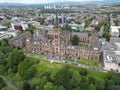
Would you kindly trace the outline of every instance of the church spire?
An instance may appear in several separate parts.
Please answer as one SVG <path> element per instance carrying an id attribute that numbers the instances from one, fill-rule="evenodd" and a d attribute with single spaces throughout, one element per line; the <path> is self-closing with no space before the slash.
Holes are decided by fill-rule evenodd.
<path id="1" fill-rule="evenodd" d="M 58 14 L 56 13 L 55 25 L 56 28 L 58 28 L 59 21 L 58 23 L 59 20 L 58 19 Z"/>

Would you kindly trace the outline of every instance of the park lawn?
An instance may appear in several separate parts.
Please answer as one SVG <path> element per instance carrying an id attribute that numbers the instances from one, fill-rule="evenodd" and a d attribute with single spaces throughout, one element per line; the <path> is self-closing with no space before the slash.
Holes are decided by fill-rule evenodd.
<path id="1" fill-rule="evenodd" d="M 107 73 L 97 71 L 89 69 L 78 67 L 77 67 L 73 65 L 66 64 L 67 67 L 69 67 L 71 72 L 78 71 L 82 70 L 83 69 L 87 70 L 88 74 L 86 75 L 89 76 L 94 77 L 100 79 L 105 79 L 107 77 Z"/>
<path id="2" fill-rule="evenodd" d="M 86 59 L 84 58 L 79 59 L 81 60 L 76 60 L 77 63 L 82 64 L 83 64 L 91 66 L 99 67 L 99 63 L 93 60 Z M 64 60 L 72 62 L 75 62 L 75 60 L 71 58 L 63 58 Z"/>
<path id="3" fill-rule="evenodd" d="M 77 63 L 83 64 L 91 66 L 99 67 L 99 63 L 96 61 L 83 58 L 79 59 L 81 60 L 77 60 Z"/>
<path id="4" fill-rule="evenodd" d="M 51 63 L 47 61 L 46 61 L 43 59 L 39 59 L 28 57 L 27 57 L 29 60 L 35 63 L 33 66 L 37 69 L 37 75 L 35 76 L 38 76 L 41 72 L 48 71 L 53 72 L 58 70 L 65 66 L 69 67 L 70 69 L 71 67 L 71 71 L 79 70 L 82 69 L 82 68 L 74 66 L 75 65 L 70 65 L 62 63 L 57 63 L 53 62 L 55 63 Z M 106 75 L 106 73 L 101 72 L 89 69 L 85 69 L 88 71 L 88 76 L 93 76 L 97 78 L 101 78 L 104 79 Z M 36 64 L 35 62 L 37 62 L 35 61 L 39 60 L 39 63 Z"/>
<path id="5" fill-rule="evenodd" d="M 84 43 L 79 43 L 79 46 L 82 47 L 88 47 L 88 44 Z"/>
<path id="6" fill-rule="evenodd" d="M 83 69 L 87 70 L 88 73 L 87 76 L 89 76 L 97 78 L 103 80 L 106 78 L 107 74 L 108 73 L 105 73 L 89 69 L 87 69 L 79 67 L 72 65 L 61 63 L 57 63 L 53 62 L 55 63 L 51 63 L 47 61 L 46 61 L 43 59 L 34 58 L 30 57 L 26 57 L 26 60 L 29 60 L 32 64 L 33 62 L 33 65 L 31 65 L 37 69 L 36 75 L 30 80 L 27 81 L 32 85 L 36 85 L 40 80 L 40 74 L 44 72 L 45 71 L 55 72 L 56 71 L 64 67 L 68 67 L 71 72 L 77 71 L 81 71 L 79 70 Z M 17 72 L 16 75 L 13 77 L 5 77 L 12 82 L 16 82 L 12 84 L 14 84 L 21 90 L 23 82 L 25 81 L 23 80 L 22 80 L 20 76 L 18 74 Z"/>
<path id="7" fill-rule="evenodd" d="M 45 54 L 40 54 L 31 52 L 25 51 L 23 52 L 26 54 L 31 54 L 39 56 L 48 56 Z"/>
<path id="8" fill-rule="evenodd" d="M 29 61 L 34 63 L 33 66 L 34 67 L 36 68 L 38 73 L 45 71 L 51 71 L 51 72 L 55 70 L 57 70 L 63 67 L 65 65 L 60 63 L 57 63 L 53 62 L 55 63 L 50 63 L 50 62 L 43 59 L 39 59 L 30 57 L 27 57 L 27 58 Z M 39 61 L 39 63 L 35 63 L 38 61 Z"/>
<path id="9" fill-rule="evenodd" d="M 75 60 L 71 58 L 63 58 L 63 60 L 67 61 L 74 62 Z"/>
<path id="10" fill-rule="evenodd" d="M 85 69 L 88 71 L 88 76 L 94 77 L 100 79 L 105 79 L 107 77 L 107 73 L 97 71 L 89 69 Z"/>

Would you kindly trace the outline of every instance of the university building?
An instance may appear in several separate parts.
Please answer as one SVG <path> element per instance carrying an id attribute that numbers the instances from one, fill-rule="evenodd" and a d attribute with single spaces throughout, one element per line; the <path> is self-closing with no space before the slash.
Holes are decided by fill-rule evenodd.
<path id="1" fill-rule="evenodd" d="M 28 51 L 35 52 L 43 52 L 43 51 L 48 53 L 50 52 L 54 54 L 64 55 L 68 55 L 69 56 L 78 58 L 80 57 L 84 57 L 88 59 L 99 61 L 99 60 L 101 53 L 100 49 L 99 48 L 95 49 L 93 48 L 97 43 L 97 37 L 94 35 L 89 36 L 87 33 L 78 33 L 66 31 L 61 31 L 59 27 L 58 26 L 57 17 L 56 19 L 56 24 L 54 28 L 52 29 L 54 30 L 46 30 L 48 31 L 42 30 L 35 30 L 33 34 L 34 35 L 27 35 L 26 34 L 27 37 L 24 35 L 22 35 L 21 39 L 18 38 L 10 40 L 10 44 L 15 46 L 19 47 L 19 45 L 20 44 L 20 47 L 23 48 Z M 74 35 L 78 35 L 80 42 L 84 43 L 88 43 L 89 45 L 89 47 L 72 46 L 71 44 L 71 40 Z M 23 36 L 25 37 L 24 39 L 23 37 L 23 40 L 27 40 L 24 43 L 20 42 L 19 44 L 19 39 L 21 42 Z"/>
<path id="2" fill-rule="evenodd" d="M 101 53 L 99 49 L 95 50 L 91 48 L 90 48 L 92 44 L 94 44 L 94 42 L 90 41 L 94 39 L 91 39 L 91 37 L 86 39 L 83 39 L 83 42 L 91 43 L 92 42 L 92 43 L 91 45 L 90 43 L 90 47 L 86 47 L 74 46 L 71 45 L 71 37 L 72 37 L 71 33 L 67 31 L 63 31 L 61 32 L 58 28 L 54 28 L 54 30 L 52 31 L 48 30 L 50 31 L 46 31 L 38 30 L 34 31 L 34 33 L 32 37 L 27 38 L 25 48 L 25 50 L 29 51 L 38 52 L 44 51 L 45 52 L 49 52 L 47 53 L 51 52 L 55 54 L 65 55 L 69 55 L 70 56 L 79 58 L 80 57 L 85 57 L 85 58 L 94 60 L 99 61 L 100 55 Z"/>

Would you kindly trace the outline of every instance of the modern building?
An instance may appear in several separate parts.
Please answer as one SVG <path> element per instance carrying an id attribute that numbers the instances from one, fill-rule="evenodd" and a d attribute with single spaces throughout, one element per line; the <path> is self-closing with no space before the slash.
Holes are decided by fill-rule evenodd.
<path id="1" fill-rule="evenodd" d="M 13 31 L 14 30 L 26 30 L 28 28 L 28 24 L 25 22 L 19 22 L 21 23 L 17 22 L 13 22 L 15 23 L 11 23 Z"/>
<path id="2" fill-rule="evenodd" d="M 84 29 L 84 24 L 67 24 L 74 30 L 79 30 L 83 31 Z"/>
<path id="3" fill-rule="evenodd" d="M 120 26 L 111 26 L 110 28 L 110 32 L 111 36 L 115 37 L 119 37 L 120 35 Z"/>

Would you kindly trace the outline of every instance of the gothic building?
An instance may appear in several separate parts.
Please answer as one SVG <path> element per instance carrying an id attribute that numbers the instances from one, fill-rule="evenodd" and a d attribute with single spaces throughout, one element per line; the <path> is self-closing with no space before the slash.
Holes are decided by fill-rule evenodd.
<path id="1" fill-rule="evenodd" d="M 77 57 L 83 57 L 94 60 L 98 61 L 101 53 L 99 50 L 95 50 L 90 48 L 91 47 L 86 47 L 72 46 L 70 42 L 71 38 L 74 35 L 72 34 L 68 31 L 63 31 L 59 30 L 58 24 L 56 24 L 53 30 L 46 31 L 38 30 L 34 31 L 34 33 L 32 37 L 28 38 L 27 37 L 25 48 L 27 51 L 42 52 L 40 51 L 51 52 L 55 54 L 66 55 L 66 54 L 70 56 Z M 93 43 L 91 42 L 92 38 L 95 38 L 96 41 L 96 38 L 92 36 L 89 38 L 87 34 L 81 34 L 81 38 L 79 34 L 80 41 L 88 43 L 90 42 L 93 44 L 97 43 L 94 40 Z"/>
<path id="2" fill-rule="evenodd" d="M 35 30 L 33 34 L 34 35 L 28 35 L 25 42 L 23 43 L 26 45 L 23 45 L 22 48 L 24 47 L 25 50 L 35 52 L 40 52 L 42 51 L 47 52 L 51 52 L 55 54 L 66 55 L 68 55 L 74 57 L 83 57 L 94 60 L 99 61 L 99 56 L 100 58 L 101 51 L 98 50 L 100 49 L 94 49 L 90 47 L 86 47 L 74 46 L 71 45 L 71 38 L 72 36 L 77 34 L 80 40 L 80 42 L 89 43 L 91 43 L 92 47 L 93 47 L 94 44 L 96 44 L 97 38 L 94 36 L 89 37 L 89 35 L 85 33 L 79 34 L 81 33 L 72 33 L 68 31 L 61 31 L 58 25 L 57 18 L 56 19 L 56 24 L 53 30 L 47 30 L 49 31 L 41 30 Z M 11 44 L 18 47 L 19 46 L 22 47 L 20 45 L 22 44 L 16 43 L 16 41 L 22 40 L 18 38 L 18 40 L 16 39 L 11 40 Z M 23 37 L 24 36 L 25 38 L 25 35 L 21 36 Z M 93 40 L 95 41 L 92 41 Z"/>

